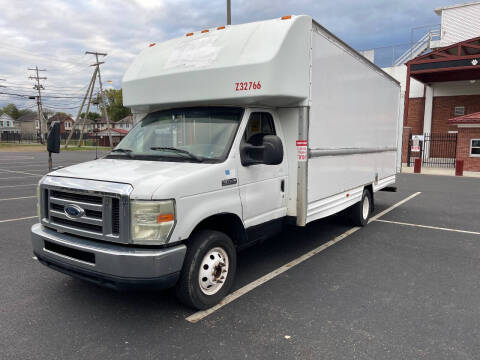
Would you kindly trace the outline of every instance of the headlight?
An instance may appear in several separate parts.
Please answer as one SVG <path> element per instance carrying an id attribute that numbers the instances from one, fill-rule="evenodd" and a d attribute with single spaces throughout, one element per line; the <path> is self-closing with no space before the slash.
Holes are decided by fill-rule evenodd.
<path id="1" fill-rule="evenodd" d="M 133 243 L 146 244 L 165 244 L 168 240 L 175 223 L 175 206 L 173 200 L 159 201 L 147 201 L 131 200 L 131 234 Z"/>

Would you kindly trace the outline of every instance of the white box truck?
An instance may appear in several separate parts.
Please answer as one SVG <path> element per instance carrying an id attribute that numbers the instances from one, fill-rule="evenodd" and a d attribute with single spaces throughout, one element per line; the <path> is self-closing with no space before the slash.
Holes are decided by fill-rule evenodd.
<path id="1" fill-rule="evenodd" d="M 175 286 L 179 299 L 186 304 L 199 309 L 208 308 L 221 300 L 230 290 L 235 276 L 237 250 L 277 233 L 286 222 L 301 226 L 346 209 L 352 221 L 361 226 L 366 224 L 372 211 L 375 191 L 393 185 L 400 165 L 400 86 L 396 81 L 317 23 L 310 16 L 288 16 L 278 19 L 208 29 L 150 46 L 141 52 L 125 74 L 123 81 L 124 104 L 142 119 L 105 158 L 68 167 L 49 173 L 39 182 L 39 223 L 31 228 L 33 251 L 40 262 L 58 271 L 106 286 Z"/>

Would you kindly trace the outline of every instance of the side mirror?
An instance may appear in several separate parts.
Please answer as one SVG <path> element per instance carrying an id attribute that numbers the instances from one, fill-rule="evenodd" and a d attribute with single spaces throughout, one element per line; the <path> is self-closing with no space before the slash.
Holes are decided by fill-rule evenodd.
<path id="1" fill-rule="evenodd" d="M 280 137 L 273 135 L 266 135 L 263 140 L 264 153 L 263 156 L 264 163 L 268 165 L 276 165 L 280 164 L 283 160 L 283 146 Z"/>
<path id="2" fill-rule="evenodd" d="M 50 153 L 60 153 L 60 122 L 56 121 L 52 122 L 49 128 L 47 139 L 47 151 Z"/>
<path id="3" fill-rule="evenodd" d="M 261 146 L 255 146 L 248 143 L 243 143 L 240 148 L 240 152 L 241 162 L 243 166 L 248 166 L 258 164 L 276 165 L 280 164 L 283 160 L 283 147 L 281 139 L 275 135 L 265 135 Z"/>

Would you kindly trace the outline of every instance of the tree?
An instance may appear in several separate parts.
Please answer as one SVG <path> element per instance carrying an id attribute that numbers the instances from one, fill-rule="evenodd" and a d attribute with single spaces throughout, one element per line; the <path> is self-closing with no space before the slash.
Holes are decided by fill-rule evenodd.
<path id="1" fill-rule="evenodd" d="M 95 112 L 90 112 L 89 110 L 88 117 L 86 117 L 90 120 L 95 121 L 97 119 L 101 118 L 101 115 L 99 113 Z M 80 117 L 82 120 L 85 116 L 85 112 L 82 112 L 80 116 Z"/>
<path id="2" fill-rule="evenodd" d="M 122 89 L 109 89 L 104 91 L 107 111 L 110 119 L 114 122 L 118 121 L 127 116 L 132 114 L 129 108 L 123 106 Z M 98 94 L 95 102 L 98 102 L 100 110 L 102 106 L 101 96 L 102 95 Z"/>
<path id="3" fill-rule="evenodd" d="M 17 107 L 12 103 L 10 103 L 2 108 L 2 113 L 4 113 L 8 115 L 14 119 L 16 119 L 21 116 Z"/>

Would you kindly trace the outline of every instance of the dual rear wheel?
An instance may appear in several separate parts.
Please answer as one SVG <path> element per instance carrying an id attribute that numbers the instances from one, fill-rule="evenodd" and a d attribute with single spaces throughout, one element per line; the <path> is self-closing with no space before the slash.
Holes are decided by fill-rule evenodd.
<path id="1" fill-rule="evenodd" d="M 363 191 L 362 197 L 360 201 L 348 209 L 348 212 L 351 223 L 356 226 L 363 226 L 367 225 L 373 211 L 373 198 L 370 189 L 366 188 Z"/>

